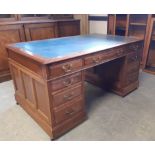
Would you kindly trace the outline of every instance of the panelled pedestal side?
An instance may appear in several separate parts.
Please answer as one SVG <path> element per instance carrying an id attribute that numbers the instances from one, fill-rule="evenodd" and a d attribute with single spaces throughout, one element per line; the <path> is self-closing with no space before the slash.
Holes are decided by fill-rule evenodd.
<path id="1" fill-rule="evenodd" d="M 52 137 L 52 122 L 53 118 L 51 108 L 52 110 L 51 104 L 49 100 L 48 87 L 46 79 L 44 78 L 45 74 L 45 66 L 42 65 L 28 58 L 22 57 L 23 56 L 17 54 L 10 51 L 8 51 L 10 68 L 11 73 L 14 84 L 15 92 L 15 96 L 17 103 L 19 103 L 31 117 L 35 119 L 38 124 L 47 132 L 50 137 Z M 22 61 L 17 61 L 20 60 Z"/>

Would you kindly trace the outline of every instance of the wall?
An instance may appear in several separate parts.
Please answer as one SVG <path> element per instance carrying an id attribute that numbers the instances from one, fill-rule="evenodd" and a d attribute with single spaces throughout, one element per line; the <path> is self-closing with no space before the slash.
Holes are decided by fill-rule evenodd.
<path id="1" fill-rule="evenodd" d="M 89 14 L 89 18 L 90 16 L 89 21 L 89 33 L 92 33 L 90 34 L 94 33 L 107 34 L 107 21 L 105 21 L 105 19 L 107 16 L 107 14 Z M 90 18 L 93 17 L 95 18 Z"/>

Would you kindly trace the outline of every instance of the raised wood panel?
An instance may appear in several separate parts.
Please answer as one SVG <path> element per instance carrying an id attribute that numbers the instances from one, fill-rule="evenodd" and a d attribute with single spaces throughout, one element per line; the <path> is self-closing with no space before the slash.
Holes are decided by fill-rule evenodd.
<path id="1" fill-rule="evenodd" d="M 25 99 L 28 100 L 29 103 L 34 107 L 36 107 L 35 103 L 36 105 L 36 103 L 34 91 L 33 86 L 33 79 L 31 77 L 24 73 L 22 73 L 23 85 L 24 85 L 25 93 Z"/>
<path id="2" fill-rule="evenodd" d="M 37 107 L 36 107 L 38 112 L 46 119 L 49 119 L 50 109 L 48 101 L 47 90 L 45 86 L 45 85 L 42 84 L 37 81 L 34 80 L 34 87 L 36 95 Z"/>
<path id="3" fill-rule="evenodd" d="M 26 40 L 29 41 L 35 40 L 39 40 L 53 38 L 57 37 L 57 33 L 56 24 L 54 23 L 42 23 L 38 24 L 38 23 L 36 24 L 26 24 L 24 25 L 25 29 Z"/>
<path id="4" fill-rule="evenodd" d="M 41 79 L 39 80 L 37 76 L 31 72 L 27 72 L 21 65 L 17 64 L 12 61 L 11 63 L 10 61 L 10 67 L 13 79 L 16 92 L 16 94 L 15 95 L 20 97 L 25 102 L 19 103 L 23 106 L 28 108 L 27 110 L 30 108 L 37 116 L 38 114 L 39 119 L 41 119 L 51 124 L 50 104 L 48 98 L 48 91 L 46 87 L 46 85 Z"/>
<path id="5" fill-rule="evenodd" d="M 10 65 L 12 73 L 12 74 L 14 81 L 15 85 L 16 93 L 24 97 L 25 97 L 24 88 L 23 89 L 23 85 L 22 81 L 23 83 L 20 71 L 14 66 L 12 65 Z"/>
<path id="6" fill-rule="evenodd" d="M 64 21 L 58 22 L 58 36 L 61 37 L 69 36 L 80 35 L 80 24 L 79 20 L 75 21 Z"/>
<path id="7" fill-rule="evenodd" d="M 10 25 L 6 26 L 0 26 L 0 71 L 4 70 L 8 70 L 9 68 L 8 64 L 7 55 L 5 47 L 8 44 L 13 43 L 20 42 L 25 40 L 24 35 L 24 33 L 22 25 Z"/>

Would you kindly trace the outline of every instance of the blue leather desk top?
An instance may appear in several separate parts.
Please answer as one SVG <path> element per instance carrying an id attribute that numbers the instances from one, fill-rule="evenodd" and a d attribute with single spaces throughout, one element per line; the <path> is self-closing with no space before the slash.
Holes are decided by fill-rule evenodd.
<path id="1" fill-rule="evenodd" d="M 107 35 L 99 35 L 95 34 L 93 35 L 83 35 L 77 36 L 67 37 L 52 39 L 41 40 L 37 41 L 25 42 L 13 44 L 11 46 L 21 49 L 21 51 L 26 53 L 32 56 L 38 56 L 42 58 L 48 59 L 53 58 L 61 58 L 69 56 L 73 54 L 82 53 L 88 53 L 95 52 L 111 48 L 128 43 L 136 41 L 138 41 L 137 39 L 130 37 L 115 36 Z"/>

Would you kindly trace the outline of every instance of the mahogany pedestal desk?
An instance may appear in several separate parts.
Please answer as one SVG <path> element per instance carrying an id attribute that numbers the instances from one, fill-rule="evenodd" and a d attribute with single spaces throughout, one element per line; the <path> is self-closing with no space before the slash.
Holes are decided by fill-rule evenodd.
<path id="1" fill-rule="evenodd" d="M 93 83 L 101 87 L 105 86 L 119 95 L 124 96 L 138 87 L 138 82 L 140 53 L 142 49 L 142 41 L 132 37 L 128 37 L 105 35 L 85 35 L 42 40 L 12 44 L 7 46 L 7 50 L 11 72 L 15 89 L 15 96 L 16 100 L 25 110 L 47 133 L 53 140 L 82 122 L 87 118 L 85 107 L 85 93 L 84 82 L 85 80 Z M 95 72 L 90 70 L 95 68 Z"/>

